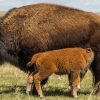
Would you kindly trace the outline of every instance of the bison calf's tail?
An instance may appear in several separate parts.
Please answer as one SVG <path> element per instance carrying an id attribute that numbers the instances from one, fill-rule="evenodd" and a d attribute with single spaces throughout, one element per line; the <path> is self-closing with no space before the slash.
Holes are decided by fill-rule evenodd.
<path id="1" fill-rule="evenodd" d="M 27 66 L 30 67 L 34 64 L 30 61 L 30 62 L 27 63 Z"/>
<path id="2" fill-rule="evenodd" d="M 37 59 L 40 54 L 40 53 L 36 54 L 30 59 L 32 60 L 28 62 L 27 65 L 29 67 L 31 67 L 34 63 L 35 65 L 35 63 Z"/>

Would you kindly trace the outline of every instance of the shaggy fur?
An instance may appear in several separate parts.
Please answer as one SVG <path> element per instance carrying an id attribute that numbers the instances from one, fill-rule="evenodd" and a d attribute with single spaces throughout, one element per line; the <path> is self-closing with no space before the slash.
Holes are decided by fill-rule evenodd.
<path id="1" fill-rule="evenodd" d="M 34 5 L 30 5 L 18 8 L 15 8 L 11 10 L 3 17 L 1 22 L 0 25 L 0 39 L 1 43 L 0 48 L 1 55 L 4 49 L 6 53 L 1 57 L 0 55 L 0 59 L 4 57 L 5 58 L 6 58 L 6 54 L 9 54 L 9 57 L 7 55 L 7 61 L 10 59 L 11 64 L 12 63 L 16 61 L 10 58 L 15 58 L 19 65 L 19 68 L 25 71 L 27 71 L 26 63 L 31 59 L 32 55 L 38 52 L 50 50 L 63 48 L 68 47 L 78 47 L 76 46 L 85 47 L 90 47 L 95 51 L 96 55 L 95 59 L 91 67 L 94 78 L 94 82 L 95 84 L 99 81 L 100 81 L 100 35 L 100 17 L 93 13 L 91 13 L 71 8 L 61 6 L 57 5 L 47 4 L 38 4 Z M 5 46 L 1 47 L 2 43 Z M 29 68 L 31 69 L 29 70 L 35 70 L 33 69 Z"/>
<path id="2" fill-rule="evenodd" d="M 92 50 L 90 48 L 86 49 L 78 48 L 66 48 L 68 49 L 55 50 L 42 53 L 35 54 L 32 58 L 30 62 L 27 63 L 27 67 L 28 65 L 29 67 L 33 65 L 34 65 L 35 70 L 33 72 L 29 73 L 28 77 L 27 86 L 27 93 L 30 92 L 32 83 L 34 82 L 36 88 L 39 96 L 42 97 L 43 97 L 43 95 L 41 87 L 41 81 L 48 77 L 52 74 L 54 73 L 60 75 L 70 73 L 72 74 L 71 81 L 72 79 L 72 87 L 73 91 L 72 93 L 74 97 L 77 97 L 77 93 L 78 89 L 80 86 L 80 72 L 83 70 L 87 69 L 90 65 L 92 62 L 94 58 L 94 54 Z"/>

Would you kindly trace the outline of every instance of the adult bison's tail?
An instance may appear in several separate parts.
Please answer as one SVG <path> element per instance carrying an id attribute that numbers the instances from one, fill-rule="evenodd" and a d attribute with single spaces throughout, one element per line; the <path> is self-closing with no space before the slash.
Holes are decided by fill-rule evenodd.
<path id="1" fill-rule="evenodd" d="M 27 63 L 28 68 L 29 67 L 31 67 L 34 63 L 35 65 L 35 61 L 36 63 L 38 56 L 39 58 L 40 53 L 36 54 L 30 59 L 32 60 Z"/>

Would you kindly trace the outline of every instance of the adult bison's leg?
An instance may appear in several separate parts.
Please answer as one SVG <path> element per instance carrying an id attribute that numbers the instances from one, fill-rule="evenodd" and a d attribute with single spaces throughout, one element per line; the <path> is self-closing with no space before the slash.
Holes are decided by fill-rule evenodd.
<path id="1" fill-rule="evenodd" d="M 100 52 L 96 54 L 95 59 L 91 67 L 92 67 L 92 71 L 94 80 L 94 87 L 93 94 L 99 95 L 100 97 Z"/>

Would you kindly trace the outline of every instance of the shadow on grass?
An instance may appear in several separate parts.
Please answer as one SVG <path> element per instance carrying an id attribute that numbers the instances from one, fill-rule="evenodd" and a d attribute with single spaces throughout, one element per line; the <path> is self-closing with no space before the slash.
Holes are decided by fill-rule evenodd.
<path id="1" fill-rule="evenodd" d="M 5 94 L 14 93 L 18 92 L 25 93 L 25 91 L 26 87 L 24 86 L 0 86 L 0 88 L 2 88 L 0 92 L 0 94 Z"/>
<path id="2" fill-rule="evenodd" d="M 55 88 L 49 87 L 47 91 L 46 89 L 44 94 L 46 95 L 44 96 L 67 96 L 72 97 L 71 92 L 69 91 L 65 91 L 64 89 L 60 88 Z"/>
<path id="3" fill-rule="evenodd" d="M 54 87 L 54 88 L 50 86 L 46 88 L 44 92 L 45 96 L 67 96 L 72 97 L 71 92 L 66 89 L 67 88 L 62 88 Z M 0 94 L 7 94 L 12 93 L 16 93 L 16 89 L 18 93 L 20 93 L 25 94 L 26 88 L 26 86 L 0 86 L 0 88 L 2 88 L 0 92 Z M 79 91 L 78 93 L 79 95 L 82 94 L 87 95 L 91 93 L 88 91 Z"/>
<path id="4" fill-rule="evenodd" d="M 92 92 L 88 91 L 79 91 L 78 94 L 81 94 L 88 95 Z"/>
<path id="5" fill-rule="evenodd" d="M 56 87 L 52 88 L 54 87 L 48 87 L 46 91 L 45 89 L 45 95 L 48 96 L 52 96 L 50 95 L 55 96 L 67 96 L 72 97 L 71 92 L 72 91 L 69 91 L 65 88 L 56 88 L 58 87 L 54 88 Z M 78 94 L 81 95 L 79 94 L 87 95 L 91 93 L 88 91 L 79 91 Z"/>

